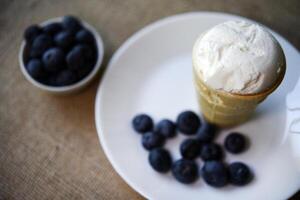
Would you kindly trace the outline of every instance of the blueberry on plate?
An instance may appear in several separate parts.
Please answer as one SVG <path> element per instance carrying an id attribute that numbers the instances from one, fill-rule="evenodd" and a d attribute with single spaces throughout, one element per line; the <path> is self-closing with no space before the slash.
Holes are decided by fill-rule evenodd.
<path id="1" fill-rule="evenodd" d="M 201 170 L 201 173 L 204 180 L 208 185 L 210 185 L 214 187 L 221 187 L 225 186 L 228 182 L 228 170 L 226 166 L 222 162 L 216 161 L 207 161 L 209 162 L 205 162 L 205 163 Z"/>
<path id="2" fill-rule="evenodd" d="M 240 153 L 244 151 L 246 147 L 246 137 L 239 133 L 231 133 L 225 138 L 225 142 L 224 145 L 226 150 L 234 154 L 236 154 Z"/>
<path id="3" fill-rule="evenodd" d="M 48 35 L 44 34 L 39 34 L 34 40 L 32 44 L 30 55 L 32 57 L 37 57 L 42 56 L 44 52 L 48 49 L 53 46 L 53 42 L 52 38 Z"/>
<path id="4" fill-rule="evenodd" d="M 191 111 L 185 111 L 181 113 L 180 113 L 178 117 L 177 118 L 177 126 L 179 130 L 180 131 L 184 134 L 189 135 L 195 134 L 201 124 L 199 117 L 193 112 Z"/>
<path id="5" fill-rule="evenodd" d="M 199 156 L 201 149 L 201 144 L 198 140 L 194 139 L 187 139 L 183 141 L 180 146 L 180 152 L 183 158 L 188 159 L 194 159 L 198 156 Z"/>
<path id="6" fill-rule="evenodd" d="M 161 135 L 153 132 L 149 132 L 145 134 L 142 137 L 142 143 L 143 147 L 147 150 L 151 150 L 157 147 L 159 147 L 163 146 L 165 142 L 165 138 Z"/>
<path id="7" fill-rule="evenodd" d="M 31 77 L 35 78 L 33 79 L 38 79 L 44 76 L 43 64 L 42 63 L 39 59 L 31 59 L 28 63 L 26 67 L 27 70 Z"/>
<path id="8" fill-rule="evenodd" d="M 42 27 L 43 32 L 49 35 L 53 36 L 59 32 L 63 29 L 61 23 L 55 22 L 53 23 L 51 23 L 46 25 Z"/>
<path id="9" fill-rule="evenodd" d="M 81 29 L 82 27 L 80 20 L 76 17 L 72 16 L 68 15 L 70 16 L 65 16 L 63 19 L 62 24 L 63 28 L 72 32 L 75 33 Z"/>
<path id="10" fill-rule="evenodd" d="M 37 25 L 32 25 L 26 28 L 24 33 L 24 37 L 26 41 L 26 42 L 31 43 L 33 42 L 36 37 L 42 33 L 42 29 Z"/>
<path id="11" fill-rule="evenodd" d="M 76 80 L 76 75 L 73 71 L 66 69 L 61 71 L 57 74 L 56 81 L 56 85 L 59 86 L 65 86 L 70 85 L 76 82 L 77 78 Z"/>
<path id="12" fill-rule="evenodd" d="M 169 152 L 166 150 L 162 148 L 156 148 L 152 150 L 151 150 L 148 157 L 149 162 L 152 168 L 158 172 L 165 173 L 169 171 L 171 167 L 172 163 L 172 160 Z"/>
<path id="13" fill-rule="evenodd" d="M 218 160 L 222 159 L 223 155 L 222 149 L 220 145 L 213 143 L 207 143 L 209 144 L 204 144 L 202 145 L 200 157 L 203 159 L 201 160 L 207 161 L 214 160 Z"/>
<path id="14" fill-rule="evenodd" d="M 215 137 L 216 131 L 217 130 L 216 126 L 210 123 L 206 122 L 204 122 L 198 130 L 197 133 L 197 139 L 201 141 L 202 142 L 207 143 L 212 142 Z"/>
<path id="15" fill-rule="evenodd" d="M 147 132 L 152 131 L 153 125 L 153 121 L 151 117 L 145 114 L 141 114 L 137 115 L 133 118 L 132 123 L 134 130 L 138 132 L 139 133 L 143 133 Z"/>
<path id="16" fill-rule="evenodd" d="M 54 47 L 52 48 L 51 48 L 44 53 L 43 58 L 42 58 L 45 70 L 49 72 L 55 72 L 61 69 L 64 64 L 64 61 L 65 57 L 64 53 L 60 48 Z"/>
<path id="17" fill-rule="evenodd" d="M 94 38 L 93 34 L 89 31 L 85 29 L 82 29 L 76 33 L 76 41 L 80 43 L 93 44 L 94 42 Z"/>
<path id="18" fill-rule="evenodd" d="M 191 160 L 179 159 L 181 160 L 177 160 L 172 166 L 172 173 L 176 180 L 180 182 L 185 184 L 189 184 L 195 182 L 198 178 L 199 176 L 198 169 L 197 163 Z"/>
<path id="19" fill-rule="evenodd" d="M 243 163 L 239 162 L 235 162 L 235 163 L 230 164 L 228 168 L 229 170 L 229 175 L 230 183 L 237 186 L 243 186 L 251 182 L 253 175 L 251 171 L 248 166 Z"/>
<path id="20" fill-rule="evenodd" d="M 176 128 L 175 124 L 171 121 L 167 119 L 164 119 L 160 121 L 155 127 L 154 132 L 158 133 L 162 135 L 167 138 L 170 138 L 175 136 L 176 134 Z"/>
<path id="21" fill-rule="evenodd" d="M 62 31 L 55 35 L 54 42 L 55 40 L 55 44 L 65 50 L 68 50 L 73 44 L 75 40 L 74 35 L 69 31 Z"/>

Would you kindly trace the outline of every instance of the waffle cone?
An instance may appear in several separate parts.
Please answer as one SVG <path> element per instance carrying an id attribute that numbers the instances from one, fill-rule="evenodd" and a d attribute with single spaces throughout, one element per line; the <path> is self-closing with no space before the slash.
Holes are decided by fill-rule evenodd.
<path id="1" fill-rule="evenodd" d="M 285 61 L 282 69 L 281 73 L 275 83 L 270 87 L 263 91 L 259 93 L 251 94 L 237 94 L 213 89 L 207 86 L 197 74 L 194 69 L 194 81 L 196 89 L 198 100 L 200 107 L 205 119 L 211 123 L 216 124 L 220 126 L 230 126 L 239 124 L 247 120 L 252 115 L 259 103 L 260 103 L 279 86 L 283 79 L 286 70 L 286 66 Z"/>

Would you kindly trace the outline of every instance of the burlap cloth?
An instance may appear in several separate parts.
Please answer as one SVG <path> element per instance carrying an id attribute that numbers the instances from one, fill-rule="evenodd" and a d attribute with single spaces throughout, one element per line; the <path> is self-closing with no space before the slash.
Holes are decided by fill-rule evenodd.
<path id="1" fill-rule="evenodd" d="M 53 96 L 39 91 L 27 82 L 20 72 L 17 59 L 18 51 L 24 28 L 33 23 L 37 23 L 52 17 L 65 15 L 67 13 L 78 15 L 96 27 L 103 37 L 106 49 L 105 65 L 112 54 L 129 36 L 147 24 L 163 17 L 187 11 L 208 10 L 228 12 L 245 16 L 259 21 L 271 27 L 286 37 L 299 48 L 300 44 L 300 0 L 291 0 L 287 1 L 277 0 L 264 1 L 260 0 L 243 1 L 229 0 L 196 0 L 192 1 L 188 0 L 118 0 L 46 0 L 42 1 L 32 0 L 0 0 L 0 126 L 0 199 L 36 199 L 40 200 L 45 199 L 141 199 L 142 197 L 131 189 L 115 172 L 105 156 L 99 144 L 94 122 L 94 100 L 99 79 L 94 82 L 88 89 L 77 95 L 62 97 Z M 300 199 L 299 194 L 292 199 Z"/>

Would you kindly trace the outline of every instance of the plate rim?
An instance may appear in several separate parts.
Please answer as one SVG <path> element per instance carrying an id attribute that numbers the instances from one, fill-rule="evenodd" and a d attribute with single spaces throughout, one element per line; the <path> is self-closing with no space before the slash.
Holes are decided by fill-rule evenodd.
<path id="1" fill-rule="evenodd" d="M 142 188 L 131 180 L 116 162 L 109 148 L 106 143 L 102 140 L 104 134 L 102 127 L 103 127 L 101 119 L 101 99 L 103 95 L 103 83 L 106 81 L 107 77 L 105 74 L 112 70 L 114 64 L 118 59 L 134 42 L 138 40 L 142 37 L 149 32 L 167 24 L 178 20 L 182 20 L 197 15 L 208 15 L 222 17 L 229 17 L 251 21 L 262 25 L 272 31 L 272 33 L 279 37 L 286 43 L 291 46 L 299 53 L 299 50 L 284 37 L 272 29 L 265 25 L 252 19 L 245 17 L 233 14 L 223 12 L 205 11 L 196 11 L 194 12 L 186 12 L 173 15 L 162 18 L 148 24 L 142 28 L 135 32 L 122 43 L 119 47 L 113 54 L 107 65 L 106 69 L 103 75 L 102 80 L 99 81 L 99 85 L 97 89 L 97 92 L 95 100 L 95 119 L 96 129 L 100 146 L 103 150 L 105 155 L 113 168 L 122 179 L 128 185 L 135 191 L 144 197 L 148 199 L 152 199 L 146 191 Z"/>

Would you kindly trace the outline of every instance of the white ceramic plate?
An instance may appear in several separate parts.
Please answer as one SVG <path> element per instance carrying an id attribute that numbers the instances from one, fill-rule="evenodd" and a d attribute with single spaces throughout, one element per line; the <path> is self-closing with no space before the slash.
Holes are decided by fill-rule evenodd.
<path id="1" fill-rule="evenodd" d="M 115 169 L 126 182 L 134 189 L 147 198 L 152 199 L 211 199 L 216 200 L 220 199 L 241 200 L 252 199 L 267 200 L 286 199 L 298 190 L 300 186 L 299 161 L 295 155 L 289 139 L 291 134 L 287 132 L 287 112 L 285 98 L 295 85 L 300 72 L 299 68 L 300 56 L 296 49 L 281 36 L 273 32 L 283 48 L 287 58 L 287 73 L 281 86 L 264 102 L 260 105 L 253 119 L 244 124 L 229 130 L 223 130 L 217 139 L 217 143 L 222 143 L 226 135 L 231 131 L 239 131 L 247 135 L 251 141 L 251 148 L 243 154 L 234 156 L 227 153 L 225 162 L 242 161 L 248 164 L 255 173 L 255 179 L 248 185 L 244 187 L 227 186 L 220 189 L 216 189 L 209 186 L 200 178 L 197 182 L 191 185 L 184 185 L 175 181 L 171 174 L 163 175 L 155 172 L 148 164 L 148 154 L 141 146 L 141 136 L 132 130 L 131 121 L 134 115 L 143 112 L 150 114 L 156 122 L 164 117 L 175 120 L 179 112 L 188 109 L 198 111 L 192 80 L 191 52 L 194 41 L 200 33 L 215 25 L 227 20 L 246 19 L 236 16 L 221 13 L 199 12 L 183 14 L 167 18 L 151 24 L 135 34 L 122 45 L 112 58 L 107 71 L 99 88 L 96 100 L 96 123 L 99 139 L 106 154 Z M 170 150 L 174 159 L 180 158 L 178 148 L 180 143 L 186 136 L 179 135 L 175 138 L 167 141 L 166 148 Z M 200 167 L 204 164 L 198 159 Z"/>

